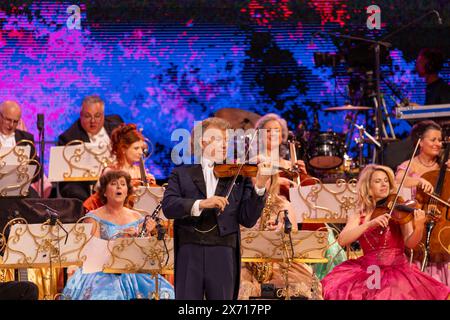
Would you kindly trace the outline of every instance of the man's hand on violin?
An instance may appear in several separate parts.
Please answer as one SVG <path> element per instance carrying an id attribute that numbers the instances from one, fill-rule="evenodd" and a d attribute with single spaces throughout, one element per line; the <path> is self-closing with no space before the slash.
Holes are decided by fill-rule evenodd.
<path id="1" fill-rule="evenodd" d="M 228 200 L 224 197 L 218 196 L 212 196 L 212 197 L 202 200 L 199 203 L 199 209 L 209 209 L 216 208 L 220 210 L 221 211 L 223 211 L 225 207 L 229 204 Z"/>
<path id="2" fill-rule="evenodd" d="M 446 163 L 447 169 L 450 170 L 450 158 Z"/>
<path id="3" fill-rule="evenodd" d="M 420 178 L 419 180 L 418 187 L 422 189 L 424 192 L 429 193 L 433 193 L 434 189 L 433 185 L 430 182 L 423 178 Z"/>
<path id="4" fill-rule="evenodd" d="M 376 218 L 369 221 L 369 226 L 372 227 L 378 227 L 387 228 L 389 224 L 389 221 L 391 217 L 388 213 L 386 213 Z"/>
<path id="5" fill-rule="evenodd" d="M 426 220 L 426 216 L 424 211 L 420 209 L 416 209 L 415 211 L 414 209 L 414 223 L 415 227 L 423 226 L 425 224 Z"/>
<path id="6" fill-rule="evenodd" d="M 267 182 L 268 181 L 269 181 L 273 173 L 273 167 L 271 163 L 266 161 L 265 161 L 258 163 L 258 169 L 256 177 L 256 188 L 261 189 L 265 187 Z"/>

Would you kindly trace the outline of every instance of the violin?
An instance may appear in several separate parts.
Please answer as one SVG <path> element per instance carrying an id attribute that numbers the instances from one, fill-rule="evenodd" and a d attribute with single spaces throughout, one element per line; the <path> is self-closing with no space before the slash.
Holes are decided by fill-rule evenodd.
<path id="1" fill-rule="evenodd" d="M 299 143 L 296 139 L 294 135 L 290 136 L 288 141 L 289 145 L 290 158 L 292 167 L 291 171 L 296 173 L 296 175 L 286 176 L 280 174 L 281 177 L 285 177 L 296 182 L 298 186 L 307 186 L 314 185 L 317 183 L 316 182 L 313 177 L 312 177 L 307 174 L 300 171 L 297 165 L 297 145 L 299 145 Z"/>
<path id="2" fill-rule="evenodd" d="M 240 164 L 216 164 L 214 167 L 214 173 L 217 178 L 228 178 L 233 177 L 237 175 L 245 177 L 256 177 L 258 170 L 258 166 L 255 164 L 243 164 L 239 172 Z M 294 177 L 298 174 L 290 169 L 288 169 L 279 166 L 273 166 L 273 168 L 290 177 Z"/>
<path id="3" fill-rule="evenodd" d="M 392 194 L 388 196 L 388 197 L 377 202 L 376 208 L 374 210 L 371 216 L 371 220 L 376 218 L 387 213 L 390 213 L 392 221 L 398 224 L 402 225 L 407 223 L 411 221 L 414 217 L 414 210 L 418 209 L 420 208 L 420 204 L 413 200 L 406 201 L 401 197 L 399 196 L 393 209 L 392 208 L 396 195 L 397 194 Z"/>

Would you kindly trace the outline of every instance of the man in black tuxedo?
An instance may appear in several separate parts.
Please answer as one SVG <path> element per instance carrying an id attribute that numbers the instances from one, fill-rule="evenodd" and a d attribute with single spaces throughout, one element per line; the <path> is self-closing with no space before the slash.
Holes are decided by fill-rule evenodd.
<path id="1" fill-rule="evenodd" d="M 13 147 L 17 145 L 30 145 L 30 155 L 32 159 L 39 161 L 39 159 L 36 154 L 36 150 L 34 144 L 34 136 L 28 132 L 17 129 L 17 127 L 21 119 L 21 108 L 17 102 L 8 100 L 0 103 L 0 146 L 5 147 Z M 37 192 L 30 188 L 30 196 L 34 197 L 38 196 Z M 39 174 L 31 181 L 35 182 L 39 180 Z M 30 143 L 26 141 L 32 141 Z"/>
<path id="2" fill-rule="evenodd" d="M 104 112 L 104 102 L 98 95 L 92 95 L 84 98 L 81 106 L 80 117 L 75 123 L 59 136 L 57 145 L 62 146 L 74 140 L 80 140 L 89 143 L 89 142 L 101 145 L 105 145 L 110 144 L 110 136 L 112 131 L 123 122 L 122 118 L 117 115 L 113 115 L 105 117 Z M 91 193 L 91 187 L 95 182 L 65 182 L 59 184 L 60 193 L 63 197 L 72 198 L 77 198 L 83 201 L 89 197 Z"/>
<path id="3" fill-rule="evenodd" d="M 205 297 L 211 300 L 226 300 L 237 299 L 240 277 L 240 225 L 249 228 L 255 225 L 262 212 L 265 202 L 265 186 L 270 176 L 260 174 L 264 167 L 271 171 L 270 163 L 259 163 L 255 186 L 250 178 L 238 178 L 229 197 L 224 197 L 232 178 L 217 178 L 214 174 L 214 163 L 222 163 L 226 156 L 226 135 L 225 130 L 231 128 L 227 121 L 217 118 L 210 118 L 201 122 L 194 132 L 202 131 L 198 136 L 193 132 L 193 141 L 201 152 L 200 164 L 184 165 L 175 168 L 169 178 L 162 202 L 162 208 L 165 216 L 170 219 L 174 219 L 175 263 L 175 287 L 176 299 L 201 300 Z"/>

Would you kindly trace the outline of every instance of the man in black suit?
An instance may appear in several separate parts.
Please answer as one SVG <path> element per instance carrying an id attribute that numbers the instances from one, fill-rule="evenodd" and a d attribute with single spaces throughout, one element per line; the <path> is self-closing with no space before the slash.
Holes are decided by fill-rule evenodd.
<path id="1" fill-rule="evenodd" d="M 7 100 L 0 104 L 0 146 L 5 147 L 13 147 L 17 145 L 30 145 L 30 155 L 32 159 L 39 161 L 39 159 L 36 154 L 34 143 L 34 136 L 28 132 L 17 129 L 17 127 L 21 119 L 21 109 L 18 103 L 14 101 Z M 39 195 L 34 191 L 34 189 L 30 188 L 30 196 L 35 197 Z M 31 181 L 35 182 L 39 180 L 39 174 Z M 32 141 L 30 143 L 26 141 Z"/>
<path id="2" fill-rule="evenodd" d="M 224 197 L 233 178 L 217 178 L 214 174 L 214 163 L 220 163 L 225 159 L 227 146 L 225 130 L 231 128 L 227 121 L 217 118 L 207 118 L 193 131 L 198 133 L 201 126 L 201 134 L 192 134 L 196 150 L 201 150 L 200 164 L 178 166 L 173 170 L 169 178 L 162 202 L 162 208 L 165 216 L 170 219 L 174 219 L 175 263 L 175 287 L 176 299 L 201 300 L 205 297 L 211 300 L 226 300 L 237 299 L 240 277 L 240 225 L 249 228 L 255 225 L 262 212 L 265 202 L 265 185 L 271 175 L 261 175 L 262 167 L 271 170 L 270 163 L 259 163 L 255 186 L 250 178 L 238 178 L 229 197 Z"/>
<path id="3" fill-rule="evenodd" d="M 92 95 L 84 98 L 81 106 L 80 117 L 75 123 L 59 136 L 57 145 L 62 146 L 74 140 L 80 140 L 89 144 L 89 142 L 101 145 L 105 145 L 110 144 L 110 136 L 113 129 L 123 122 L 122 117 L 115 115 L 105 117 L 104 112 L 104 102 L 98 95 Z M 69 182 L 67 183 L 59 183 L 60 193 L 63 197 L 72 198 L 77 198 L 83 201 L 89 197 L 91 193 L 91 186 L 96 182 Z"/>

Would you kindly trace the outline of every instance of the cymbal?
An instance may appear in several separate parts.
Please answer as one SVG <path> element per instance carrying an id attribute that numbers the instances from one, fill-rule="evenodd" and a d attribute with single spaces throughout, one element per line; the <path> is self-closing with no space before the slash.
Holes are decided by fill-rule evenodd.
<path id="1" fill-rule="evenodd" d="M 371 107 L 361 106 L 343 105 L 345 106 L 332 107 L 324 109 L 324 111 L 353 111 L 364 110 L 368 110 L 372 109 Z"/>
<path id="2" fill-rule="evenodd" d="M 237 108 L 223 108 L 216 111 L 215 116 L 223 119 L 228 121 L 231 125 L 233 129 L 248 129 L 253 128 L 261 116 L 253 112 Z"/>

